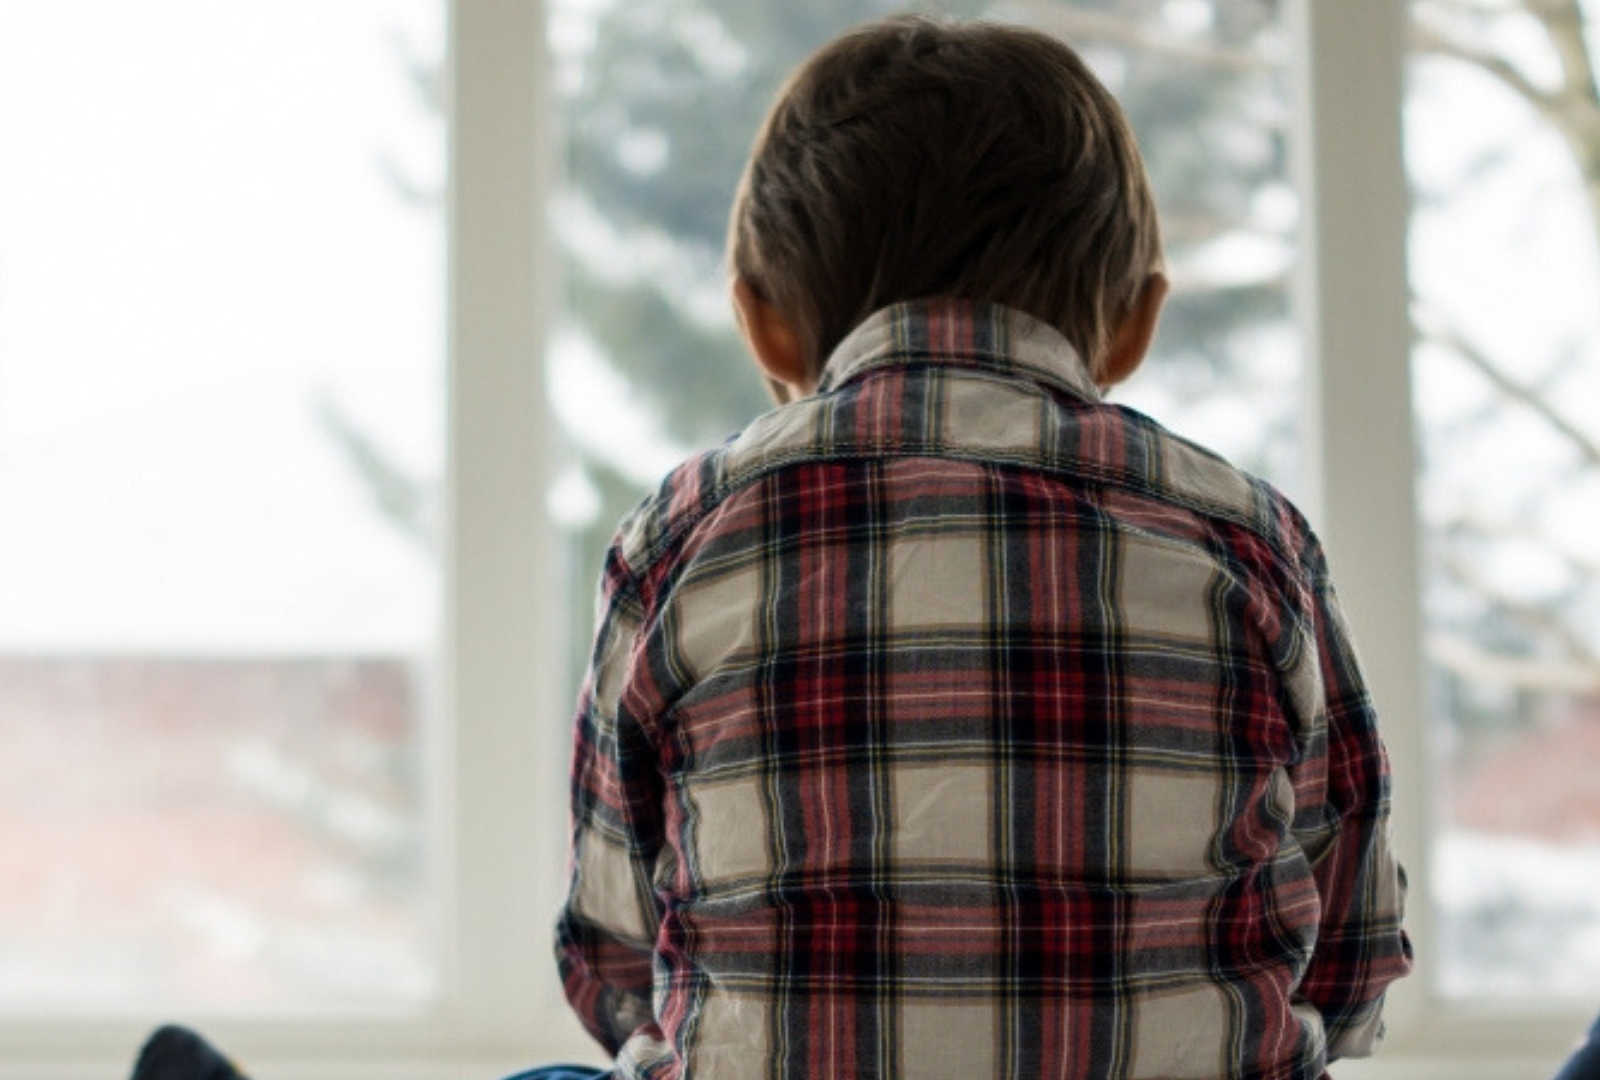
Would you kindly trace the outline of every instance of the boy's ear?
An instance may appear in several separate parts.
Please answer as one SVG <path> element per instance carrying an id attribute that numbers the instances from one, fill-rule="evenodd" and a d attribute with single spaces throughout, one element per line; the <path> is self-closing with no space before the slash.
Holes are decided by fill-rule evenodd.
<path id="1" fill-rule="evenodd" d="M 1170 287 L 1164 274 L 1156 271 L 1147 278 L 1130 311 L 1113 333 L 1112 341 L 1097 381 L 1104 390 L 1126 379 L 1140 366 L 1153 342 L 1161 311 Z"/>
<path id="2" fill-rule="evenodd" d="M 760 296 L 748 280 L 741 276 L 734 279 L 732 290 L 732 300 L 739 328 L 749 350 L 768 380 L 769 387 L 780 404 L 808 395 L 815 390 L 817 379 L 810 370 L 799 335 L 790 321 L 769 302 Z"/>

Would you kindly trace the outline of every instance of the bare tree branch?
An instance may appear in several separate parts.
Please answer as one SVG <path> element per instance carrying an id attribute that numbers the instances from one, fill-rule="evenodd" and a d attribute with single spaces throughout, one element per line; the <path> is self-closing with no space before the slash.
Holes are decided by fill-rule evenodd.
<path id="1" fill-rule="evenodd" d="M 1450 9 L 1456 12 L 1481 19 L 1490 19 L 1522 13 L 1534 13 L 1561 5 L 1566 0 L 1427 0 L 1428 6 L 1444 9 Z"/>
<path id="2" fill-rule="evenodd" d="M 1566 563 L 1576 577 L 1589 580 L 1600 578 L 1600 559 L 1557 548 L 1546 537 L 1527 527 L 1490 523 L 1474 517 L 1459 516 L 1430 525 L 1430 531 L 1447 536 L 1475 538 L 1491 542 L 1498 541 L 1502 542 L 1515 541 L 1543 543 L 1552 553 Z M 1526 526 L 1526 518 L 1521 518 L 1519 524 Z"/>
<path id="3" fill-rule="evenodd" d="M 1600 241 L 1600 89 L 1595 80 L 1595 68 L 1580 0 L 1520 0 L 1516 3 L 1496 6 L 1476 0 L 1434 0 L 1434 7 L 1452 8 L 1488 20 L 1521 12 L 1539 23 L 1562 64 L 1562 86 L 1545 91 L 1508 59 L 1477 44 L 1468 42 L 1427 18 L 1426 9 L 1419 9 L 1412 21 L 1412 45 L 1417 51 L 1454 58 L 1477 66 L 1528 102 L 1566 140 L 1584 185 L 1596 239 Z"/>
<path id="4" fill-rule="evenodd" d="M 1425 642 L 1426 655 L 1430 661 L 1467 682 L 1495 684 L 1547 692 L 1586 694 L 1600 692 L 1600 666 L 1507 656 L 1484 649 L 1463 636 L 1449 633 L 1429 634 Z"/>
<path id="5" fill-rule="evenodd" d="M 1526 8 L 1542 25 L 1561 60 L 1565 76 L 1567 96 L 1596 102 L 1600 89 L 1596 87 L 1594 67 L 1586 39 L 1583 13 L 1577 0 L 1526 0 Z"/>
<path id="6" fill-rule="evenodd" d="M 1464 559 L 1446 553 L 1437 560 L 1439 566 L 1452 577 L 1496 608 L 1508 619 L 1533 633 L 1555 639 L 1571 659 L 1586 667 L 1600 670 L 1600 656 L 1585 638 L 1548 609 L 1527 603 L 1500 590 Z"/>
<path id="7" fill-rule="evenodd" d="M 1421 307 L 1413 305 L 1413 320 L 1422 341 L 1446 348 L 1481 374 L 1502 394 L 1535 412 L 1554 430 L 1573 444 L 1588 465 L 1600 467 L 1600 442 L 1579 428 L 1555 409 L 1551 403 L 1535 391 L 1506 375 L 1482 350 Z"/>
<path id="8" fill-rule="evenodd" d="M 1013 0 L 1007 7 L 1024 14 L 1031 24 L 1076 42 L 1095 41 L 1121 46 L 1134 51 L 1170 57 L 1213 68 L 1236 71 L 1254 71 L 1269 68 L 1274 61 L 1259 53 L 1206 44 L 1151 28 L 1146 21 L 1106 12 L 1082 9 L 1053 0 Z"/>
<path id="9" fill-rule="evenodd" d="M 1192 272 L 1172 273 L 1172 296 L 1177 297 L 1189 297 L 1263 290 L 1274 291 L 1287 291 L 1291 286 L 1291 272 L 1287 269 L 1247 280 L 1211 277 Z"/>
<path id="10" fill-rule="evenodd" d="M 1492 75 L 1536 108 L 1541 114 L 1551 118 L 1558 107 L 1556 96 L 1543 90 L 1535 84 L 1517 67 L 1504 57 L 1452 37 L 1437 27 L 1427 24 L 1419 18 L 1412 21 L 1411 39 L 1413 50 L 1464 61 Z"/>

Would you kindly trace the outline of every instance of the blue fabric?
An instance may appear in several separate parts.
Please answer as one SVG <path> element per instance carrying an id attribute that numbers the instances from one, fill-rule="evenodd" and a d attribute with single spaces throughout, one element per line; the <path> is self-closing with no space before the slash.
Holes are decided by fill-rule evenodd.
<path id="1" fill-rule="evenodd" d="M 1590 1030 L 1587 1038 L 1552 1080 L 1600 1080 L 1600 1018 L 1597 1018 Z M 574 1065 L 554 1065 L 529 1070 L 503 1079 L 508 1080 L 601 1080 L 609 1074 L 607 1070 Z"/>
<path id="2" fill-rule="evenodd" d="M 1590 1030 L 1586 1041 L 1571 1057 L 1557 1074 L 1554 1080 L 1600 1080 L 1600 1018 L 1597 1019 Z"/>

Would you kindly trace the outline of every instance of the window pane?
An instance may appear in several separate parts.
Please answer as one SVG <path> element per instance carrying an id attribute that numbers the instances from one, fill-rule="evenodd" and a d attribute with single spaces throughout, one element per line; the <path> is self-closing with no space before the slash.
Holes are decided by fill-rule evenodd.
<path id="1" fill-rule="evenodd" d="M 1417 327 L 1414 392 L 1425 456 L 1420 488 L 1426 539 L 1425 611 L 1439 831 L 1433 892 L 1442 930 L 1436 976 L 1451 995 L 1573 994 L 1591 999 L 1600 988 L 1600 792 L 1594 777 L 1600 746 L 1600 468 L 1600 311 L 1593 299 L 1600 294 L 1600 127 L 1575 120 L 1600 115 L 1592 69 L 1596 40 L 1586 36 L 1578 1 L 1451 5 L 1417 2 L 1412 8 L 1420 49 L 1411 62 L 1406 117 L 1407 156 L 1414 192 L 1410 266 Z"/>
<path id="2" fill-rule="evenodd" d="M 555 493 L 552 512 L 576 536 L 585 588 L 597 578 L 600 554 L 620 514 L 687 452 L 719 441 L 771 405 L 735 337 L 719 262 L 729 202 L 757 126 L 782 77 L 813 48 L 845 28 L 899 7 L 868 0 L 798 4 L 734 0 L 552 0 L 550 35 L 567 140 L 567 182 L 551 215 L 565 261 L 565 310 L 551 347 L 550 388 L 554 410 L 570 440 L 571 463 Z M 935 5 L 954 14 L 982 14 L 1031 24 L 1069 37 L 1123 102 L 1142 141 L 1162 208 L 1174 292 L 1155 353 L 1142 371 L 1113 396 L 1294 491 L 1298 487 L 1299 344 L 1289 318 L 1287 289 L 1297 202 L 1287 178 L 1285 39 L 1276 4 L 1259 0 L 1104 0 L 1098 4 L 1029 0 L 994 5 L 977 1 Z M 571 622 L 575 669 L 587 649 L 591 614 L 588 593 L 578 590 Z"/>
<path id="3" fill-rule="evenodd" d="M 424 841 L 438 628 L 437 487 L 443 456 L 442 122 L 431 94 L 444 36 L 438 0 L 221 4 L 198 0 L 103 1 L 0 6 L 0 598 L 0 1011 L 110 1007 L 298 1011 L 415 1000 L 433 991 L 435 882 Z"/>

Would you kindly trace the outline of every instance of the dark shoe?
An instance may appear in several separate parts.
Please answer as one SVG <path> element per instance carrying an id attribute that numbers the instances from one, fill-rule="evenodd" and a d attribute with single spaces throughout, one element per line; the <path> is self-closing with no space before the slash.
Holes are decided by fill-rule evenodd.
<path id="1" fill-rule="evenodd" d="M 204 1039 L 189 1029 L 174 1025 L 167 1025 L 158 1029 L 146 1040 L 139 1053 L 130 1080 L 248 1080 L 232 1064 Z"/>
<path id="2" fill-rule="evenodd" d="M 1597 1018 L 1588 1035 L 1587 1039 L 1572 1055 L 1553 1080 L 1600 1080 L 1600 1018 Z"/>

